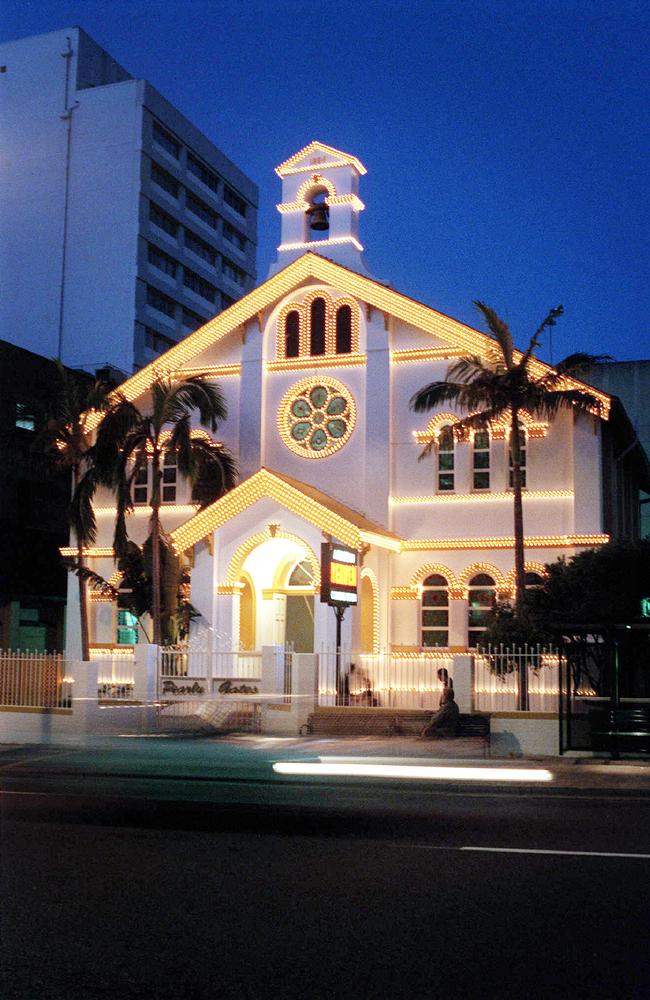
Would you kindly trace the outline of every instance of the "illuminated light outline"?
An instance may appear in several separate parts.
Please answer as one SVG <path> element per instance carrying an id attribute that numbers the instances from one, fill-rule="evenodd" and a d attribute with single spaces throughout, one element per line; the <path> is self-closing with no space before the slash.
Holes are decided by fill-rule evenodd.
<path id="1" fill-rule="evenodd" d="M 305 557 L 310 563 L 312 574 L 313 587 L 319 590 L 321 581 L 320 562 L 311 546 L 296 534 L 284 531 L 280 528 L 275 527 L 275 533 L 272 533 L 270 527 L 266 528 L 250 537 L 241 543 L 231 558 L 226 574 L 224 586 L 231 587 L 241 586 L 238 582 L 242 572 L 245 561 L 249 554 L 266 541 L 275 538 L 281 538 L 293 542 L 304 551 Z"/>
<path id="2" fill-rule="evenodd" d="M 467 598 L 468 594 L 469 582 L 473 577 L 479 574 L 488 574 L 494 581 L 494 588 L 497 593 L 509 593 L 508 583 L 502 572 L 492 564 L 482 561 L 477 561 L 466 567 L 458 577 L 457 586 L 459 591 L 462 591 L 463 598 Z"/>
<path id="3" fill-rule="evenodd" d="M 175 514 L 189 516 L 200 509 L 200 504 L 161 504 L 161 514 Z M 127 517 L 146 512 L 147 516 L 151 516 L 151 505 L 149 503 L 135 505 L 131 510 L 126 512 Z M 116 510 L 116 506 L 102 506 L 93 508 L 96 515 L 115 514 Z"/>
<path id="4" fill-rule="evenodd" d="M 413 432 L 417 443 L 425 444 L 438 439 L 441 429 L 452 420 L 456 424 L 464 418 L 447 412 L 438 414 L 431 418 L 425 430 Z M 550 422 L 536 420 L 528 411 L 522 410 L 519 419 L 529 438 L 541 438 L 546 437 Z M 488 429 L 492 440 L 505 440 L 506 434 L 510 429 L 510 419 L 505 416 L 498 420 L 489 422 Z M 461 436 L 454 430 L 456 440 L 461 441 L 466 438 L 472 440 L 476 429 L 469 429 Z"/>
<path id="5" fill-rule="evenodd" d="M 179 555 L 258 501 L 265 499 L 273 500 L 346 545 L 361 550 L 364 544 L 372 544 L 394 551 L 400 551 L 401 541 L 390 533 L 382 534 L 362 528 L 354 524 L 342 514 L 338 514 L 267 469 L 263 468 L 182 525 L 172 531 L 169 536 L 174 550 Z"/>
<path id="6" fill-rule="evenodd" d="M 113 645 L 93 646 L 91 645 L 89 651 L 91 659 L 96 658 L 112 658 L 116 657 L 133 658 L 135 651 L 133 646 L 121 646 Z"/>
<path id="7" fill-rule="evenodd" d="M 391 600 L 418 600 L 420 595 L 418 587 L 406 586 L 395 586 L 391 588 Z"/>
<path id="8" fill-rule="evenodd" d="M 413 363 L 440 360 L 445 360 L 464 357 L 465 353 L 459 351 L 450 346 L 449 347 L 409 349 L 390 351 L 390 358 L 391 364 Z"/>
<path id="9" fill-rule="evenodd" d="M 478 491 L 473 493 L 461 494 L 450 493 L 446 494 L 405 496 L 389 496 L 389 502 L 394 506 L 407 505 L 442 504 L 450 502 L 499 501 L 507 500 L 512 502 L 513 492 L 500 492 Z M 525 499 L 569 499 L 574 497 L 574 490 L 552 490 L 530 491 L 524 490 L 521 495 Z"/>
<path id="10" fill-rule="evenodd" d="M 364 249 L 363 245 L 353 236 L 346 236 L 344 237 L 333 237 L 325 240 L 313 241 L 304 241 L 292 243 L 282 244 L 277 247 L 278 251 L 286 251 L 298 249 L 312 249 L 316 246 L 320 247 L 327 246 L 347 244 L 352 244 L 361 253 Z"/>
<path id="11" fill-rule="evenodd" d="M 229 334 L 260 314 L 264 309 L 311 277 L 335 287 L 341 287 L 370 306 L 417 327 L 439 339 L 447 340 L 465 355 L 483 354 L 495 345 L 493 338 L 377 282 L 313 252 L 307 252 L 239 300 L 125 381 L 109 398 L 113 402 L 121 395 L 129 401 L 137 399 L 149 389 L 157 376 L 166 377 Z M 600 418 L 608 420 L 612 397 L 578 380 L 566 377 L 561 386 L 589 391 L 601 404 Z M 542 377 L 555 369 L 536 359 L 531 359 L 530 370 L 535 377 Z M 101 421 L 101 412 L 89 411 L 86 420 L 87 431 L 93 431 Z M 514 351 L 514 361 L 521 360 L 522 352 Z"/>
<path id="12" fill-rule="evenodd" d="M 114 557 L 114 551 L 113 547 L 88 547 L 83 549 L 83 556 L 90 558 L 101 558 Z M 59 547 L 60 554 L 65 557 L 78 555 L 78 550 L 76 546 Z"/>
<path id="13" fill-rule="evenodd" d="M 474 549 L 504 549 L 514 547 L 514 537 L 498 537 L 406 540 L 402 541 L 402 551 L 449 550 Z M 610 536 L 606 534 L 575 535 L 539 536 L 529 536 L 524 539 L 524 544 L 530 548 L 577 547 L 583 546 L 588 547 L 607 544 L 610 540 Z"/>
<path id="14" fill-rule="evenodd" d="M 356 423 L 357 410 L 355 401 L 350 389 L 331 375 L 320 379 L 316 375 L 308 378 L 302 379 L 292 385 L 284 394 L 278 407 L 276 420 L 278 432 L 285 446 L 293 453 L 307 459 L 314 460 L 325 458 L 339 451 L 349 440 L 353 433 Z M 292 438 L 289 427 L 289 420 L 291 416 L 291 408 L 297 397 L 320 385 L 325 382 L 328 388 L 332 388 L 346 400 L 349 413 L 345 432 L 341 437 L 331 440 L 327 446 L 319 451 L 308 447 L 304 447 Z M 293 417 L 294 423 L 297 418 Z"/>
<path id="15" fill-rule="evenodd" d="M 553 781 L 553 773 L 545 769 L 493 767 L 385 764 L 358 762 L 341 762 L 335 758 L 330 760 L 320 757 L 318 762 L 280 761 L 273 764 L 274 772 L 285 775 L 376 778 L 383 778 L 411 780 L 420 780 L 490 782 L 515 782 L 538 783 Z"/>
<path id="16" fill-rule="evenodd" d="M 446 565 L 438 562 L 427 563 L 420 567 L 413 575 L 409 586 L 416 589 L 420 597 L 424 584 L 424 580 L 429 576 L 435 574 L 442 576 L 445 578 L 450 596 L 452 591 L 458 591 L 461 587 L 455 573 Z"/>
<path id="17" fill-rule="evenodd" d="M 368 171 L 357 158 L 333 147 L 318 141 L 314 140 L 295 154 L 275 168 L 276 174 L 280 177 L 307 171 L 313 172 L 341 166 L 352 166 L 361 175 L 365 175 Z M 318 153 L 325 153 L 334 158 L 332 162 L 311 163 L 299 165 L 301 160 Z"/>
<path id="18" fill-rule="evenodd" d="M 368 567 L 364 567 L 361 571 L 360 577 L 361 583 L 365 577 L 369 579 L 373 594 L 372 621 L 372 640 L 373 648 L 372 653 L 375 654 L 379 652 L 380 642 L 380 626 L 379 603 L 379 587 L 376 575 L 372 569 Z"/>
<path id="19" fill-rule="evenodd" d="M 346 368 L 363 367 L 367 365 L 367 356 L 363 354 L 355 354 L 350 353 L 330 356 L 318 356 L 298 358 L 282 359 L 267 362 L 265 368 L 267 373 L 282 372 L 299 372 L 308 369 Z"/>
<path id="20" fill-rule="evenodd" d="M 208 366 L 182 369 L 178 369 L 170 373 L 173 378 L 182 379 L 200 377 L 212 378 L 235 377 L 241 375 L 241 364 L 227 364 L 218 366 Z"/>

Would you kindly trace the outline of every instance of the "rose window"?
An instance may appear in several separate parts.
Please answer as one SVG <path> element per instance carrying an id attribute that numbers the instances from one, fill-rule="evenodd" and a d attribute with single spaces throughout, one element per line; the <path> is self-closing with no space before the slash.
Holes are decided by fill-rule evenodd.
<path id="1" fill-rule="evenodd" d="M 337 380 L 329 377 L 322 379 L 306 379 L 294 385 L 285 395 L 281 403 L 278 415 L 279 429 L 284 442 L 294 453 L 310 458 L 324 457 L 333 453 L 343 446 L 350 436 L 354 427 L 356 416 L 354 401 L 348 389 Z"/>

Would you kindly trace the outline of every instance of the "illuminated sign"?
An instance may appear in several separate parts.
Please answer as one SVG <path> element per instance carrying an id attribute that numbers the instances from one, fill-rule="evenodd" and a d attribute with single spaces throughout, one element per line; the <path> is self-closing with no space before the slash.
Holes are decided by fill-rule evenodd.
<path id="1" fill-rule="evenodd" d="M 650 618 L 650 597 L 642 597 L 640 603 L 640 613 L 642 618 Z"/>
<path id="2" fill-rule="evenodd" d="M 356 605 L 358 601 L 357 589 L 358 585 L 358 555 L 354 549 L 332 542 L 321 544 L 321 602 L 336 606 L 343 606 Z"/>

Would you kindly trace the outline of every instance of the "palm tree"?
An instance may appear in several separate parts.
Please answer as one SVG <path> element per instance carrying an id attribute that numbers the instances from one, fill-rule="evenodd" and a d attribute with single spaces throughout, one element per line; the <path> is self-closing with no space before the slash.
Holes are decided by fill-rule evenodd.
<path id="1" fill-rule="evenodd" d="M 525 353 L 516 352 L 508 325 L 491 308 L 481 301 L 474 301 L 475 305 L 483 317 L 496 342 L 494 351 L 487 357 L 462 357 L 449 366 L 445 380 L 429 383 L 413 395 L 409 405 L 416 412 L 427 412 L 449 402 L 468 414 L 453 425 L 454 432 L 459 439 L 465 438 L 470 430 L 489 430 L 491 424 L 507 419 L 510 429 L 510 442 L 514 514 L 515 598 L 515 616 L 520 617 L 525 588 L 525 570 L 520 439 L 520 414 L 525 411 L 537 418 L 551 419 L 562 409 L 599 414 L 602 407 L 597 397 L 585 390 L 566 387 L 567 377 L 576 376 L 591 364 L 604 360 L 604 356 L 597 357 L 579 353 L 573 354 L 546 373 L 537 375 L 533 370 L 534 353 L 544 330 L 553 326 L 564 311 L 562 305 L 551 310 L 531 337 Z M 525 702 L 525 678 L 521 676 L 520 695 Z M 434 443 L 429 443 L 422 452 L 421 458 L 431 452 Z"/>
<path id="2" fill-rule="evenodd" d="M 73 492 L 69 513 L 69 519 L 75 535 L 77 550 L 77 562 L 82 568 L 85 564 L 84 547 L 95 540 L 95 527 L 84 514 L 84 507 L 78 503 L 80 484 L 92 466 L 92 434 L 87 428 L 87 418 L 90 411 L 106 411 L 110 386 L 98 381 L 93 381 L 67 369 L 57 359 L 56 364 L 56 389 L 53 406 L 46 417 L 44 428 L 37 438 L 37 445 L 43 446 L 57 468 L 72 471 Z M 80 613 L 81 651 L 83 661 L 89 660 L 89 639 L 87 589 L 83 575 L 78 578 Z"/>
<path id="3" fill-rule="evenodd" d="M 168 452 L 175 455 L 178 472 L 189 480 L 202 507 L 235 486 L 237 471 L 233 457 L 224 447 L 201 437 L 192 436 L 191 417 L 198 410 L 200 424 L 214 432 L 227 415 L 225 400 L 219 388 L 198 376 L 174 381 L 158 376 L 151 387 L 151 412 L 142 412 L 131 402 L 120 399 L 108 410 L 99 428 L 94 449 L 94 469 L 86 485 L 86 495 L 91 496 L 99 482 L 115 490 L 117 507 L 114 543 L 115 554 L 121 558 L 127 551 L 126 514 L 133 508 L 132 489 L 136 476 L 151 463 L 152 477 L 151 496 L 152 598 L 153 642 L 159 645 L 161 640 L 161 547 L 165 543 L 160 521 L 164 457 Z M 93 521 L 91 505 L 87 503 L 84 512 Z"/>

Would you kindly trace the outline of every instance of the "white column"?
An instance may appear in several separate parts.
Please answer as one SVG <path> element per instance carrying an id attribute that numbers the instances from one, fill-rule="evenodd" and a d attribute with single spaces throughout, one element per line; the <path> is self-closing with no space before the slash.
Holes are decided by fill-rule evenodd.
<path id="1" fill-rule="evenodd" d="M 150 644 L 136 644 L 135 649 L 134 678 L 134 699 L 145 704 L 150 704 L 158 699 L 158 647 Z"/>
<path id="2" fill-rule="evenodd" d="M 449 645 L 453 646 L 466 648 L 467 644 L 468 614 L 468 600 L 466 598 L 458 600 L 449 599 Z"/>
<path id="3" fill-rule="evenodd" d="M 461 713 L 471 713 L 473 705 L 473 683 L 472 670 L 473 658 L 471 654 L 454 654 L 452 666 L 450 673 L 453 680 L 455 699 Z"/>

